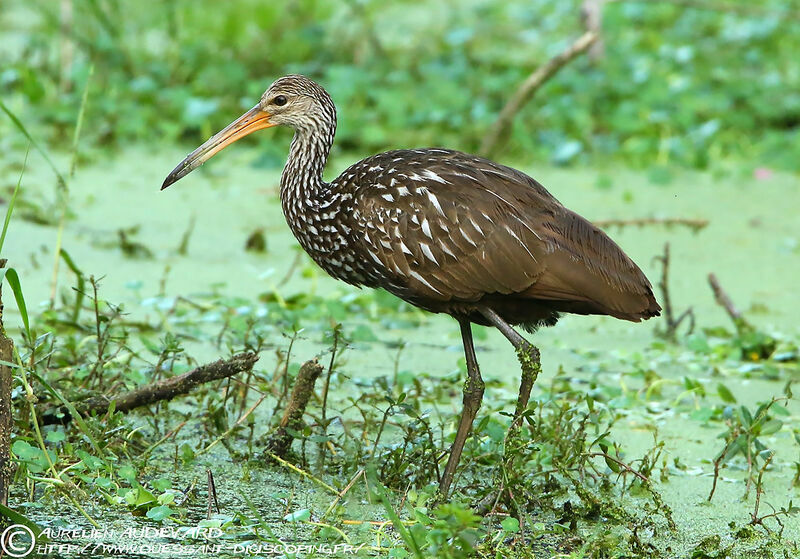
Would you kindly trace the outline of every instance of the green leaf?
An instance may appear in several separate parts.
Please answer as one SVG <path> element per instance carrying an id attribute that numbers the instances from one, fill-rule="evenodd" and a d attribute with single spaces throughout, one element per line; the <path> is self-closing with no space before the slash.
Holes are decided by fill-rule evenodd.
<path id="1" fill-rule="evenodd" d="M 48 432 L 45 439 L 47 442 L 56 443 L 64 441 L 66 438 L 65 432 L 60 429 L 54 430 Z"/>
<path id="2" fill-rule="evenodd" d="M 753 418 L 750 412 L 745 406 L 740 406 L 740 418 L 742 423 L 745 428 L 749 428 L 752 424 Z"/>
<path id="3" fill-rule="evenodd" d="M 103 489 L 108 490 L 112 489 L 114 487 L 114 483 L 111 479 L 104 477 L 95 477 L 94 480 L 94 484 Z"/>
<path id="4" fill-rule="evenodd" d="M 773 456 L 774 456 L 774 451 L 771 449 L 765 448 L 758 453 L 758 457 L 759 457 L 766 462 L 767 460 Z"/>
<path id="5" fill-rule="evenodd" d="M 620 473 L 622 469 L 620 465 L 616 462 L 612 460 L 607 456 L 604 456 L 604 460 L 608 467 L 615 473 Z"/>
<path id="6" fill-rule="evenodd" d="M 792 414 L 791 413 L 787 408 L 782 405 L 775 405 L 770 408 L 770 411 L 772 414 L 784 416 L 789 416 Z"/>
<path id="7" fill-rule="evenodd" d="M 157 521 L 161 521 L 167 518 L 175 512 L 171 508 L 167 506 L 162 505 L 151 508 L 147 511 L 146 516 L 152 520 Z"/>
<path id="8" fill-rule="evenodd" d="M 782 428 L 783 424 L 782 420 L 775 419 L 771 419 L 763 424 L 760 431 L 760 435 L 764 436 L 773 434 L 777 432 Z"/>
<path id="9" fill-rule="evenodd" d="M 723 454 L 723 458 L 722 462 L 726 463 L 740 453 L 744 453 L 746 446 L 747 439 L 746 435 L 739 435 L 733 442 L 724 449 Z"/>
<path id="10" fill-rule="evenodd" d="M 283 517 L 284 520 L 290 522 L 303 522 L 309 520 L 311 516 L 311 513 L 309 509 L 300 509 L 296 511 L 288 514 Z"/>
<path id="11" fill-rule="evenodd" d="M 510 533 L 517 533 L 520 528 L 519 519 L 509 516 L 501 522 L 501 526 L 504 531 Z"/>
<path id="12" fill-rule="evenodd" d="M 133 483 L 136 479 L 136 470 L 131 466 L 127 465 L 119 468 L 117 473 L 119 477 L 131 483 Z"/>
<path id="13" fill-rule="evenodd" d="M 168 493 L 163 493 L 159 496 L 157 500 L 160 505 L 168 505 L 175 502 L 175 492 L 166 492 Z"/>
<path id="14" fill-rule="evenodd" d="M 685 388 L 690 391 L 702 391 L 703 386 L 700 382 L 694 379 L 687 376 L 683 376 L 683 381 Z"/>
<path id="15" fill-rule="evenodd" d="M 148 509 L 157 504 L 157 499 L 152 493 L 141 487 L 138 487 L 125 494 L 125 501 L 130 506 L 137 509 Z"/>
<path id="16" fill-rule="evenodd" d="M 152 482 L 152 486 L 159 491 L 164 491 L 172 487 L 172 483 L 170 479 L 166 477 L 162 477 L 157 479 Z"/>
<path id="17" fill-rule="evenodd" d="M 184 463 L 188 463 L 194 460 L 196 455 L 194 451 L 190 445 L 184 442 L 180 447 L 180 456 Z"/>
<path id="18" fill-rule="evenodd" d="M 737 401 L 735 397 L 729 389 L 722 383 L 718 383 L 717 387 L 717 391 L 721 399 L 726 403 L 736 403 Z"/>

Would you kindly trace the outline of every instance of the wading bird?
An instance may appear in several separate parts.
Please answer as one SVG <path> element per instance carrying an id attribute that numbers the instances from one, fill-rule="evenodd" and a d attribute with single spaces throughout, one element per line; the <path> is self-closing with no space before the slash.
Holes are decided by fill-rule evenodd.
<path id="1" fill-rule="evenodd" d="M 530 332 L 542 325 L 554 325 L 561 313 L 608 315 L 635 322 L 658 315 L 661 309 L 643 272 L 606 234 L 558 202 L 542 185 L 524 173 L 483 158 L 447 149 L 431 148 L 388 151 L 356 162 L 329 184 L 322 176 L 336 130 L 336 110 L 330 95 L 315 82 L 298 74 L 276 79 L 254 107 L 187 156 L 165 179 L 162 189 L 178 181 L 228 145 L 257 130 L 280 125 L 291 127 L 295 132 L 280 183 L 281 205 L 288 225 L 304 250 L 331 276 L 357 286 L 381 288 L 426 311 L 449 314 L 459 322 L 468 372 L 464 389 L 462 415 L 440 485 L 441 498 L 447 497 L 463 447 L 482 400 L 484 388 L 473 346 L 471 323 L 495 326 L 516 348 L 523 370 L 515 422 L 526 408 L 532 384 L 539 369 L 539 352 L 511 326 L 520 325 Z"/>

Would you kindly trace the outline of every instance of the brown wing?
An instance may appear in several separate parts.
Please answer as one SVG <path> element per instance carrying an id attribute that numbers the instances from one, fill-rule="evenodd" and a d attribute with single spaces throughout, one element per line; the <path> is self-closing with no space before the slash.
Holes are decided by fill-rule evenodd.
<path id="1" fill-rule="evenodd" d="M 601 231 L 576 214 L 566 209 L 537 182 L 520 172 L 482 158 L 448 150 L 431 149 L 388 152 L 358 163 L 359 169 L 344 172 L 360 185 L 354 197 L 354 221 L 360 225 L 364 240 L 364 258 L 383 269 L 385 286 L 394 293 L 426 308 L 440 308 L 436 303 L 471 302 L 500 295 L 523 301 L 527 299 L 546 301 L 555 310 L 607 314 L 627 318 L 658 310 L 649 283 L 637 266 Z"/>

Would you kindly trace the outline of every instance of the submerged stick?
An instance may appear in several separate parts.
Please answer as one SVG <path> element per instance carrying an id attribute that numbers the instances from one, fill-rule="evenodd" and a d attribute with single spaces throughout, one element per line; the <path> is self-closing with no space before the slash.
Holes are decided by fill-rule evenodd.
<path id="1" fill-rule="evenodd" d="M 601 228 L 615 227 L 636 226 L 640 227 L 648 225 L 661 225 L 669 227 L 676 225 L 685 226 L 691 228 L 693 232 L 697 232 L 704 228 L 709 224 L 709 220 L 685 218 L 639 218 L 635 219 L 613 219 L 593 221 L 593 224 Z"/>
<path id="2" fill-rule="evenodd" d="M 258 359 L 258 355 L 254 353 L 242 353 L 225 360 L 220 360 L 196 368 L 184 374 L 162 380 L 115 397 L 100 396 L 91 398 L 75 405 L 80 414 L 103 413 L 113 404 L 116 411 L 126 412 L 132 409 L 165 400 L 170 400 L 177 396 L 189 393 L 192 389 L 201 384 L 229 377 L 245 371 L 251 370 Z M 66 423 L 72 419 L 65 408 L 45 412 L 42 416 L 42 424 Z"/>
<path id="3" fill-rule="evenodd" d="M 309 400 L 313 392 L 315 383 L 324 368 L 314 359 L 303 364 L 300 369 L 291 394 L 289 402 L 282 417 L 278 428 L 269 438 L 266 445 L 267 453 L 283 458 L 288 451 L 293 440 L 293 436 L 290 431 L 296 432 L 301 430 L 303 425 L 303 416 Z"/>

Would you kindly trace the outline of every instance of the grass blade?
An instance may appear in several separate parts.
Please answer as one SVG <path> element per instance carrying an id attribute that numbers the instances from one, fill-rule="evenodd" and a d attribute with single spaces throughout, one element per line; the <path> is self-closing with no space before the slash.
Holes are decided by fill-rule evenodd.
<path id="1" fill-rule="evenodd" d="M 85 290 L 85 277 L 81 269 L 76 264 L 72 258 L 66 250 L 62 248 L 60 251 L 60 255 L 64 260 L 70 270 L 76 275 L 77 279 L 76 297 L 72 313 L 72 321 L 77 323 L 80 313 Z"/>
<path id="2" fill-rule="evenodd" d="M 31 371 L 31 375 L 42 384 L 45 389 L 55 398 L 61 402 L 68 410 L 72 418 L 89 441 L 98 456 L 108 465 L 109 463 L 106 457 L 106 453 L 103 451 L 80 414 L 73 404 L 47 382 L 42 376 L 35 372 Z"/>
<path id="3" fill-rule="evenodd" d="M 42 530 L 39 526 L 22 514 L 4 505 L 0 504 L 0 515 L 12 521 L 13 523 L 23 525 L 32 531 L 36 539 L 39 541 Z"/>
<path id="4" fill-rule="evenodd" d="M 53 162 L 46 153 L 33 138 L 27 130 L 24 125 L 14 113 L 0 100 L 0 109 L 7 114 L 15 125 L 25 136 L 29 141 L 43 157 L 52 169 L 57 178 L 60 188 L 66 188 L 66 181 Z"/>
<path id="5" fill-rule="evenodd" d="M 25 171 L 29 154 L 30 144 L 28 145 L 23 163 L 23 167 L 18 180 L 17 184 L 11 197 L 9 203 L 4 220 L 2 231 L 0 234 L 0 254 L 2 254 L 2 249 L 15 204 L 16 199 L 21 186 L 21 181 Z"/>
<path id="6" fill-rule="evenodd" d="M 90 83 L 94 70 L 94 63 L 89 68 L 83 92 L 75 129 L 73 137 L 71 161 L 69 171 L 69 176 L 70 178 L 74 177 L 77 162 L 78 150 L 78 145 L 88 99 L 88 95 Z"/>
<path id="7" fill-rule="evenodd" d="M 28 313 L 20 283 L 19 276 L 14 268 L 9 268 L 7 269 L 3 269 L 0 273 L 0 281 L 4 277 L 7 281 L 13 292 L 24 326 L 27 337 L 31 339 L 30 327 Z"/>
<path id="8" fill-rule="evenodd" d="M 425 559 L 416 541 L 413 536 L 392 507 L 386 494 L 386 490 L 379 480 L 374 465 L 369 465 L 367 469 L 367 476 L 370 484 L 379 498 L 385 510 L 395 529 L 399 534 L 413 554 L 416 559 Z"/>

